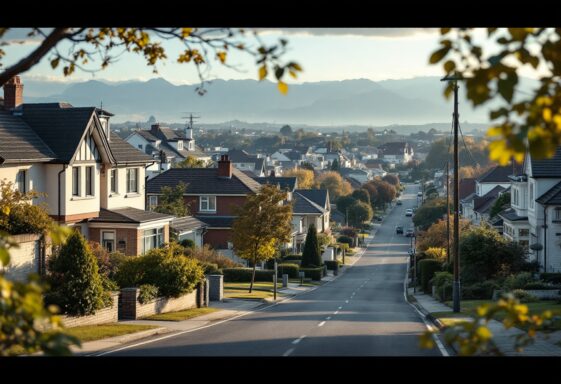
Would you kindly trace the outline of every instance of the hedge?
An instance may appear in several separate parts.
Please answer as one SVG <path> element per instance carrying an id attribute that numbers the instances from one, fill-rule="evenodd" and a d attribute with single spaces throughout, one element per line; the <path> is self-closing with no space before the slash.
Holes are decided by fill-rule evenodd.
<path id="1" fill-rule="evenodd" d="M 224 282 L 250 282 L 252 274 L 252 268 L 223 268 Z M 260 281 L 265 282 L 272 282 L 273 280 L 274 270 L 255 270 L 255 280 L 256 282 Z"/>
<path id="2" fill-rule="evenodd" d="M 555 284 L 561 284 L 561 273 L 541 273 L 540 275 L 540 279 L 546 282 L 552 283 Z"/>
<path id="3" fill-rule="evenodd" d="M 344 236 L 340 236 L 337 238 L 337 242 L 347 244 L 350 246 L 348 247 L 353 247 L 354 239 L 348 236 L 342 235 Z"/>
<path id="4" fill-rule="evenodd" d="M 327 267 L 328 270 L 338 270 L 339 266 L 339 265 L 338 261 L 331 261 L 327 260 L 329 261 L 324 261 L 324 263 Z"/>
<path id="5" fill-rule="evenodd" d="M 323 273 L 323 267 L 320 267 L 316 268 L 300 268 L 300 272 L 304 272 L 306 278 L 310 278 L 315 281 L 321 281 Z"/>
<path id="6" fill-rule="evenodd" d="M 436 272 L 441 271 L 442 265 L 439 261 L 430 259 L 422 260 L 419 263 L 420 280 L 423 291 L 427 293 L 430 292 L 430 286 L 429 282 L 433 277 Z"/>
<path id="7" fill-rule="evenodd" d="M 493 279 L 485 281 L 466 286 L 461 287 L 461 291 L 462 299 L 471 300 L 488 300 L 492 299 L 493 294 L 494 290 L 500 288 L 498 284 Z"/>
<path id="8" fill-rule="evenodd" d="M 302 261 L 302 255 L 290 254 L 288 255 L 283 257 L 283 261 Z"/>
<path id="9" fill-rule="evenodd" d="M 548 283 L 537 281 L 538 282 L 534 282 L 526 284 L 523 289 L 528 290 L 559 290 L 560 286 L 559 285 L 555 285 Z"/>
<path id="10" fill-rule="evenodd" d="M 289 278 L 298 278 L 299 276 L 300 267 L 298 264 L 288 263 L 282 263 L 277 265 L 277 270 L 279 278 L 280 276 L 281 278 L 283 274 L 288 274 Z"/>

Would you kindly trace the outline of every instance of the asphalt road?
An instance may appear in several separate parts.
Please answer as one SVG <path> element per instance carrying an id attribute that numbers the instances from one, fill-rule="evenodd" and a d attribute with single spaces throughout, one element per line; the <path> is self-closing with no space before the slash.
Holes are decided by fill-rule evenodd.
<path id="1" fill-rule="evenodd" d="M 405 217 L 405 209 L 416 206 L 418 186 L 410 185 L 402 196 L 403 206 L 398 206 L 388 215 L 361 259 L 356 264 L 337 279 L 313 291 L 301 295 L 275 306 L 220 324 L 192 332 L 140 345 L 109 354 L 109 356 L 362 356 L 441 356 L 438 350 L 421 350 L 418 346 L 418 336 L 427 329 L 421 318 L 404 299 L 404 282 L 410 238 L 395 234 L 395 225 L 403 225 L 405 230 L 412 226 L 411 217 Z"/>

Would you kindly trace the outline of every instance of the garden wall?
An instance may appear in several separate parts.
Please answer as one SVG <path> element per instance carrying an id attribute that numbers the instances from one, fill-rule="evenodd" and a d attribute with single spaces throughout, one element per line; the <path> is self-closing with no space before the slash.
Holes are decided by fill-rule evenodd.
<path id="1" fill-rule="evenodd" d="M 176 298 L 170 298 L 160 297 L 146 304 L 141 304 L 138 302 L 139 288 L 122 288 L 119 300 L 119 319 L 124 320 L 134 320 L 156 314 L 177 311 L 192 308 L 196 308 L 198 300 L 197 297 L 200 295 L 199 288 L 190 293 Z"/>
<path id="2" fill-rule="evenodd" d="M 118 306 L 119 293 L 115 291 L 112 295 L 113 302 L 112 306 L 99 310 L 93 315 L 81 316 L 61 316 L 62 321 L 65 327 L 71 328 L 72 327 L 110 323 L 117 322 L 118 320 Z"/>
<path id="3" fill-rule="evenodd" d="M 10 262 L 8 266 L 4 268 L 5 276 L 9 279 L 22 282 L 26 280 L 28 273 L 40 273 L 41 257 L 41 251 L 40 236 L 35 234 L 23 234 L 12 236 L 13 240 L 19 245 L 19 248 L 10 248 Z"/>

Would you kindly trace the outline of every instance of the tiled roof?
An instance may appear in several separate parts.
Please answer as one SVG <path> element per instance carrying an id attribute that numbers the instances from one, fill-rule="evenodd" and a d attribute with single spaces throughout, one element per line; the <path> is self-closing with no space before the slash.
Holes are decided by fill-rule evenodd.
<path id="1" fill-rule="evenodd" d="M 56 154 L 57 160 L 64 162 L 69 162 L 72 158 L 78 147 L 85 130 L 96 109 L 95 107 L 73 107 L 58 103 L 47 103 L 43 104 L 23 104 L 23 114 L 21 117 L 49 147 Z"/>
<path id="2" fill-rule="evenodd" d="M 170 218 L 174 217 L 170 215 L 128 207 L 125 208 L 109 210 L 101 208 L 98 217 L 88 220 L 91 222 L 100 222 L 123 223 L 142 223 Z"/>
<path id="3" fill-rule="evenodd" d="M 319 205 L 314 202 L 303 195 L 297 192 L 293 193 L 293 214 L 322 214 L 327 211 Z"/>
<path id="4" fill-rule="evenodd" d="M 161 187 L 166 186 L 174 187 L 181 181 L 187 184 L 186 194 L 242 194 L 255 193 L 259 191 L 261 186 L 258 182 L 247 176 L 237 169 L 232 168 L 232 178 L 222 178 L 218 176 L 218 168 L 173 168 L 147 181 L 146 192 L 148 193 L 157 194 L 161 193 Z"/>
<path id="5" fill-rule="evenodd" d="M 148 130 L 143 130 L 142 129 L 135 131 L 135 132 L 147 140 L 153 142 L 160 140 L 155 136 Z"/>
<path id="6" fill-rule="evenodd" d="M 487 212 L 492 206 L 498 197 L 500 192 L 507 190 L 503 186 L 498 185 L 484 195 L 479 197 L 474 197 L 474 211 L 481 213 Z"/>
<path id="7" fill-rule="evenodd" d="M 186 232 L 202 228 L 207 226 L 207 224 L 200 220 L 192 216 L 187 216 L 179 218 L 173 219 L 173 220 L 170 226 L 170 229 L 178 233 Z"/>
<path id="8" fill-rule="evenodd" d="M 267 184 L 278 185 L 281 189 L 286 190 L 291 192 L 294 191 L 297 185 L 297 177 L 274 177 L 270 176 L 268 177 L 254 177 L 254 181 L 255 180 L 261 184 Z"/>
<path id="9" fill-rule="evenodd" d="M 256 162 L 257 158 L 255 155 L 251 155 L 249 154 L 245 151 L 243 150 L 233 149 L 227 152 L 230 161 L 234 163 L 245 162 Z"/>
<path id="10" fill-rule="evenodd" d="M 211 228 L 231 228 L 236 217 L 230 216 L 197 216 L 197 218 L 206 224 Z"/>
<path id="11" fill-rule="evenodd" d="M 537 199 L 535 200 L 539 203 L 543 205 L 561 205 L 561 181 L 554 186 Z"/>
<path id="12" fill-rule="evenodd" d="M 330 216 L 332 220 L 338 223 L 344 223 L 345 221 L 345 216 L 343 213 L 338 210 L 332 210 Z"/>
<path id="13" fill-rule="evenodd" d="M 510 183 L 510 180 L 508 176 L 516 174 L 521 171 L 521 165 L 508 165 L 506 166 L 499 166 L 492 168 L 476 179 L 481 183 Z"/>
<path id="14" fill-rule="evenodd" d="M 509 220 L 510 221 L 525 221 L 528 219 L 527 216 L 518 216 L 513 208 L 508 208 L 498 213 L 498 215 L 505 219 Z"/>
<path id="15" fill-rule="evenodd" d="M 553 157 L 548 159 L 539 159 L 541 160 L 531 158 L 532 177 L 547 178 L 561 178 L 561 146 L 557 148 Z"/>
<path id="16" fill-rule="evenodd" d="M 459 199 L 461 200 L 465 198 L 471 194 L 475 192 L 476 183 L 474 178 L 464 178 L 459 181 Z"/>
<path id="17" fill-rule="evenodd" d="M 329 203 L 328 198 L 328 189 L 298 189 L 293 192 L 300 194 L 313 202 L 323 208 L 327 207 Z"/>
<path id="18" fill-rule="evenodd" d="M 135 148 L 131 145 L 122 139 L 116 134 L 113 132 L 111 132 L 110 141 L 110 149 L 115 159 L 118 164 L 127 163 L 146 163 L 154 161 L 152 157 L 147 155 L 143 152 Z"/>
<path id="19" fill-rule="evenodd" d="M 47 162 L 55 159 L 56 155 L 46 144 L 20 117 L 14 116 L 9 112 L 0 110 L 0 163 L 20 162 L 28 160 L 32 162 Z"/>
<path id="20" fill-rule="evenodd" d="M 405 142 L 390 142 L 380 145 L 378 148 L 379 153 L 383 154 L 384 155 L 403 155 L 405 152 L 407 148 L 409 148 L 408 144 Z"/>

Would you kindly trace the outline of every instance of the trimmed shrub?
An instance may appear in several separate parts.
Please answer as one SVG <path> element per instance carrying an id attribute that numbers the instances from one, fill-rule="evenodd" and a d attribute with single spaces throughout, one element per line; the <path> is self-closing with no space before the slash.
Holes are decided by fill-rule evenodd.
<path id="1" fill-rule="evenodd" d="M 561 273 L 541 273 L 540 275 L 540 279 L 546 282 L 552 283 L 555 284 L 561 284 Z"/>
<path id="2" fill-rule="evenodd" d="M 138 301 L 140 304 L 145 304 L 157 298 L 158 296 L 158 288 L 154 285 L 148 284 L 144 284 L 137 287 L 139 288 L 139 292 Z"/>
<path id="3" fill-rule="evenodd" d="M 207 243 L 203 247 L 195 248 L 185 248 L 186 255 L 195 259 L 203 262 L 207 262 L 217 264 L 218 268 L 222 269 L 227 268 L 235 268 L 242 267 L 242 264 L 235 262 L 231 259 L 225 256 L 220 254 L 215 250 L 211 248 Z"/>
<path id="4" fill-rule="evenodd" d="M 516 289 L 511 292 L 514 296 L 516 298 L 522 303 L 526 303 L 539 301 L 539 299 L 535 296 L 522 289 Z"/>
<path id="5" fill-rule="evenodd" d="M 323 273 L 323 267 L 320 267 L 316 268 L 300 268 L 300 272 L 304 272 L 306 278 L 310 278 L 315 281 L 321 281 Z"/>
<path id="6" fill-rule="evenodd" d="M 353 247 L 354 241 L 354 239 L 348 236 L 342 235 L 337 238 L 337 242 L 341 243 L 346 244 L 350 247 Z"/>
<path id="7" fill-rule="evenodd" d="M 252 268 L 223 268 L 224 282 L 250 282 L 252 274 Z M 255 270 L 255 282 L 261 281 L 262 282 L 273 282 L 274 270 Z"/>
<path id="8" fill-rule="evenodd" d="M 214 263 L 198 261 L 199 265 L 203 268 L 203 273 L 206 275 L 213 275 L 222 274 L 222 272 L 218 267 L 218 265 Z"/>
<path id="9" fill-rule="evenodd" d="M 525 285 L 523 289 L 528 290 L 559 290 L 561 286 L 548 283 L 546 283 L 542 281 L 535 281 L 537 282 L 532 282 Z"/>
<path id="10" fill-rule="evenodd" d="M 339 267 L 339 262 L 334 260 L 332 261 L 328 260 L 324 262 L 324 263 L 328 270 L 337 270 Z"/>
<path id="11" fill-rule="evenodd" d="M 320 266 L 322 261 L 321 256 L 319 244 L 317 236 L 317 231 L 315 225 L 311 224 L 308 230 L 304 248 L 301 266 L 306 267 L 316 267 Z"/>
<path id="12" fill-rule="evenodd" d="M 184 239 L 179 242 L 179 244 L 185 248 L 189 248 L 193 249 L 195 248 L 195 244 L 193 240 L 189 239 Z"/>
<path id="13" fill-rule="evenodd" d="M 346 236 L 353 238 L 357 236 L 358 232 L 357 229 L 350 227 L 345 227 L 340 230 L 341 235 Z"/>
<path id="14" fill-rule="evenodd" d="M 278 277 L 282 277 L 283 274 L 288 274 L 290 279 L 291 278 L 298 278 L 299 276 L 300 267 L 298 264 L 288 263 L 282 263 L 277 265 L 277 267 Z"/>
<path id="15" fill-rule="evenodd" d="M 501 287 L 493 280 L 488 280 L 483 282 L 477 283 L 467 286 L 461 288 L 462 299 L 473 300 L 487 300 L 492 299 L 494 289 L 495 290 Z"/>
<path id="16" fill-rule="evenodd" d="M 97 260 L 83 236 L 75 230 L 68 238 L 66 243 L 61 247 L 59 251 L 50 258 L 48 265 L 49 274 L 48 279 L 53 294 L 47 296 L 48 304 L 55 304 L 61 307 L 64 313 L 75 316 L 89 315 L 112 303 L 109 292 L 104 290 L 102 278 L 98 272 Z"/>
<path id="17" fill-rule="evenodd" d="M 302 255 L 290 254 L 283 257 L 283 261 L 302 261 Z"/>
<path id="18" fill-rule="evenodd" d="M 419 266 L 419 273 L 421 286 L 424 292 L 430 292 L 430 281 L 433 277 L 436 272 L 441 271 L 442 265 L 439 261 L 430 259 L 421 260 L 418 264 Z"/>
<path id="19" fill-rule="evenodd" d="M 522 272 L 517 274 L 508 276 L 504 281 L 503 288 L 507 291 L 518 289 L 523 289 L 527 284 L 535 282 L 532 273 L 528 272 Z"/>

